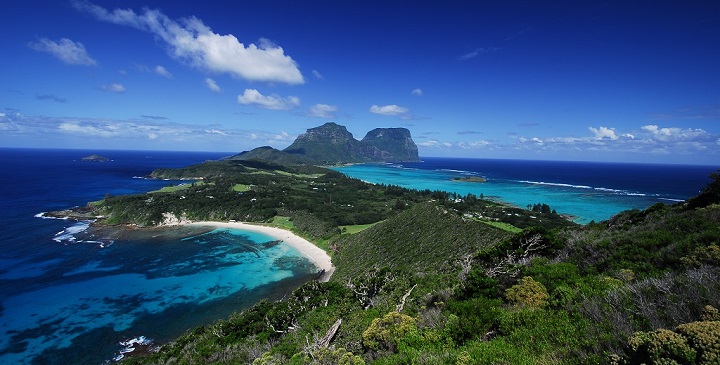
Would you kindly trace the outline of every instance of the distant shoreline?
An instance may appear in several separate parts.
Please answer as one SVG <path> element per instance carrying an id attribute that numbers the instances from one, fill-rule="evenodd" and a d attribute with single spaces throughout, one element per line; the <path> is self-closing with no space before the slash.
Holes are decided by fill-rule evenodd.
<path id="1" fill-rule="evenodd" d="M 327 283 L 335 270 L 330 257 L 325 251 L 312 243 L 288 230 L 274 227 L 264 226 L 240 222 L 226 222 L 200 221 L 194 222 L 183 223 L 179 225 L 207 226 L 236 229 L 261 233 L 269 235 L 290 245 L 299 251 L 314 263 L 314 265 L 324 271 L 319 281 Z"/>

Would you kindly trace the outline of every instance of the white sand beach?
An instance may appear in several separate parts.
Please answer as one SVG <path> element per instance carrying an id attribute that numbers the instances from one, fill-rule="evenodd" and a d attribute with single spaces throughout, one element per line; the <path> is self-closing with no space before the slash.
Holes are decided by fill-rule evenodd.
<path id="1" fill-rule="evenodd" d="M 324 275 L 318 280 L 322 282 L 327 282 L 330 278 L 335 269 L 328 254 L 323 250 L 305 239 L 296 235 L 290 231 L 279 228 L 266 226 L 257 225 L 239 222 L 219 222 L 204 221 L 200 222 L 192 222 L 187 224 L 195 225 L 210 226 L 237 229 L 263 233 L 287 243 L 297 249 L 312 261 L 319 269 L 324 270 Z"/>

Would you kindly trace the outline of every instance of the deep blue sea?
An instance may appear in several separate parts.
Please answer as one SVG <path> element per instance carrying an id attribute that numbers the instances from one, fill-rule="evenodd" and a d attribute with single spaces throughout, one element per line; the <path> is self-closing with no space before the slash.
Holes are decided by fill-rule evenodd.
<path id="1" fill-rule="evenodd" d="M 420 163 L 365 164 L 340 167 L 334 169 L 352 177 L 373 183 L 392 184 L 414 189 L 442 190 L 465 195 L 469 193 L 505 202 L 520 207 L 525 207 L 529 204 L 546 203 L 559 213 L 571 215 L 577 223 L 606 220 L 621 211 L 635 208 L 643 209 L 659 202 L 673 204 L 694 196 L 710 182 L 708 175 L 718 170 L 720 166 L 675 165 L 547 161 L 447 158 L 424 158 Z M 481 176 L 487 179 L 487 183 L 459 182 L 451 179 L 463 176 Z"/>
<path id="2" fill-rule="evenodd" d="M 157 342 L 167 341 L 196 326 L 210 323 L 265 298 L 278 299 L 315 275 L 316 268 L 297 250 L 268 236 L 239 230 L 215 229 L 180 231 L 176 229 L 150 236 L 139 234 L 121 240 L 81 238 L 89 223 L 42 218 L 39 213 L 82 205 L 103 198 L 106 193 L 116 195 L 150 191 L 166 186 L 171 182 L 144 179 L 153 169 L 161 167 L 179 167 L 223 157 L 223 153 L 0 149 L 0 169 L 5 177 L 0 185 L 0 364 L 98 364 L 118 356 L 125 347 L 119 342 L 144 336 Z M 82 157 L 95 153 L 111 158 L 109 162 L 81 162 Z"/>

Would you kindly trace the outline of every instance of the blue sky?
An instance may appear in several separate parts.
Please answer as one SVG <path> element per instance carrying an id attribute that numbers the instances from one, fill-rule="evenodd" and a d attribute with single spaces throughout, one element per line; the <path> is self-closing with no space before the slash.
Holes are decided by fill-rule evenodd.
<path id="1" fill-rule="evenodd" d="M 3 58 L 0 62 L 0 147 L 189 150 L 238 152 L 267 144 L 282 149 L 307 129 L 331 121 L 345 126 L 359 139 L 376 127 L 408 127 L 423 156 L 685 163 L 719 165 L 720 148 L 720 2 L 714 1 L 284 1 L 24 1 L 0 1 Z"/>

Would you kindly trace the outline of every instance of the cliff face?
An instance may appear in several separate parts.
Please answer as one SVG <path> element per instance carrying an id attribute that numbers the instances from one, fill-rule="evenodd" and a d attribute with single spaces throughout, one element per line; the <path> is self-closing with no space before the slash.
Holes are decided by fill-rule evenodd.
<path id="1" fill-rule="evenodd" d="M 327 123 L 321 126 L 309 129 L 303 134 L 297 137 L 295 141 L 283 151 L 292 154 L 304 156 L 318 163 L 362 162 L 363 158 L 360 152 L 360 147 L 359 143 L 345 127 L 334 123 Z"/>
<path id="2" fill-rule="evenodd" d="M 288 147 L 284 151 L 288 153 L 306 157 L 320 164 L 363 162 L 386 162 L 419 161 L 417 147 L 411 137 L 409 130 L 402 128 L 379 128 L 371 131 L 360 141 L 356 140 L 350 132 L 343 126 L 333 123 L 327 123 L 321 126 L 308 129 L 306 133 L 301 135 Z"/>
<path id="3" fill-rule="evenodd" d="M 374 160 L 390 161 L 399 161 L 408 162 L 419 161 L 418 153 L 418 149 L 411 137 L 409 130 L 404 128 L 377 128 L 367 133 L 365 137 L 361 140 L 363 155 Z"/>

